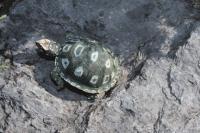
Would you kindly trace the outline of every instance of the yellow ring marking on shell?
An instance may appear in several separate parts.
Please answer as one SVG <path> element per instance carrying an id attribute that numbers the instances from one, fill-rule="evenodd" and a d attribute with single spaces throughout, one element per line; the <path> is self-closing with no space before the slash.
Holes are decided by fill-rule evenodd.
<path id="1" fill-rule="evenodd" d="M 105 64 L 106 68 L 110 68 L 111 62 L 110 64 L 110 59 L 108 59 Z"/>
<path id="2" fill-rule="evenodd" d="M 66 69 L 67 68 L 69 64 L 69 60 L 67 58 L 63 58 L 61 59 L 62 63 L 62 66 Z"/>
<path id="3" fill-rule="evenodd" d="M 95 84 L 96 84 L 98 80 L 98 76 L 97 75 L 93 75 L 91 79 L 90 78 L 90 83 Z"/>
<path id="4" fill-rule="evenodd" d="M 96 51 L 97 52 L 93 52 L 91 55 L 91 59 L 94 63 L 98 58 L 98 52 Z"/>
<path id="5" fill-rule="evenodd" d="M 72 46 L 73 45 L 66 45 L 64 46 L 62 51 L 64 52 L 68 52 Z"/>
<path id="6" fill-rule="evenodd" d="M 104 84 L 108 83 L 110 75 L 109 77 L 109 75 L 105 75 L 103 80 L 103 84 Z"/>
<path id="7" fill-rule="evenodd" d="M 83 68 L 84 67 L 80 66 L 76 68 L 74 72 L 74 75 L 78 77 L 81 77 L 84 71 L 83 72 Z"/>
<path id="8" fill-rule="evenodd" d="M 80 44 L 79 44 L 75 47 L 74 52 L 75 57 L 77 57 L 81 55 L 85 47 Z M 77 52 L 79 48 L 81 49 L 79 50 L 81 51 Z"/>

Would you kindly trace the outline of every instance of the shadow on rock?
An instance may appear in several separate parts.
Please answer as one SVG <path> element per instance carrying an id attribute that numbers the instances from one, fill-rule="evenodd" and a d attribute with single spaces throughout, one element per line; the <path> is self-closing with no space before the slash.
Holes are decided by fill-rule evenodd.
<path id="1" fill-rule="evenodd" d="M 54 67 L 54 61 L 51 60 L 41 59 L 40 60 L 37 64 L 36 62 L 34 72 L 35 79 L 39 84 L 41 86 L 47 91 L 53 95 L 64 100 L 75 101 L 89 101 L 88 98 L 90 95 L 85 93 L 66 83 L 66 88 L 58 91 L 59 88 L 58 87 L 52 80 L 50 74 Z"/>

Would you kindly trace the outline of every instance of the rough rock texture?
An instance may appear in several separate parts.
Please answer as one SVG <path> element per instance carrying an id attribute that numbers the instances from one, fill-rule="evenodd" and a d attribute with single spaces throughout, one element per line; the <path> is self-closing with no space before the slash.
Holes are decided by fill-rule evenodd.
<path id="1" fill-rule="evenodd" d="M 175 0 L 111 0 L 23 0 L 10 10 L 7 18 L 0 21 L 0 52 L 6 59 L 11 61 L 11 66 L 0 70 L 0 132 L 16 133 L 27 132 L 34 132 L 51 133 L 66 132 L 73 133 L 77 132 L 96 133 L 129 133 L 196 133 L 200 133 L 200 20 L 200 14 L 198 9 L 193 9 L 191 1 Z M 44 59 L 37 54 L 34 42 L 41 38 L 47 37 L 61 43 L 64 42 L 65 32 L 70 31 L 90 37 L 101 41 L 117 55 L 123 59 L 122 65 L 129 72 L 128 79 L 113 90 L 107 94 L 105 98 L 98 102 L 92 102 L 87 100 L 87 95 L 71 88 L 66 88 L 65 90 L 57 92 L 56 87 L 51 80 L 49 75 L 53 65 L 53 61 Z"/>

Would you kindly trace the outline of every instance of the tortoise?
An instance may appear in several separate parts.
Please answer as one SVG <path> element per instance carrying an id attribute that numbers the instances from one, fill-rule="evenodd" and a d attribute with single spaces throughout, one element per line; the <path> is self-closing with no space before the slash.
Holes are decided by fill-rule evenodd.
<path id="1" fill-rule="evenodd" d="M 121 74 L 121 70 L 119 64 L 119 60 L 109 49 L 102 46 L 100 42 L 86 37 L 76 36 L 73 34 L 66 35 L 65 44 L 60 44 L 52 40 L 46 39 L 41 39 L 35 42 L 39 51 L 46 55 L 48 57 L 53 57 L 55 60 L 55 66 L 51 73 L 51 78 L 57 85 L 59 90 L 63 89 L 66 85 L 66 83 L 84 92 L 91 94 L 98 94 L 95 96 L 103 96 L 107 91 L 116 86 L 118 81 Z"/>

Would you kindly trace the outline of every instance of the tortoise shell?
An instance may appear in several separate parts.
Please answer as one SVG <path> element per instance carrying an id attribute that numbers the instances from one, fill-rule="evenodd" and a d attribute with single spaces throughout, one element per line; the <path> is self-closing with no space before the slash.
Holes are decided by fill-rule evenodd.
<path id="1" fill-rule="evenodd" d="M 74 40 L 69 40 L 60 48 L 59 53 L 55 60 L 55 67 L 57 68 L 58 72 L 63 80 L 75 87 L 85 92 L 90 93 L 99 93 L 107 91 L 111 88 L 115 86 L 120 75 L 119 62 L 118 60 L 109 49 L 103 47 L 96 41 L 88 39 L 76 39 Z"/>

